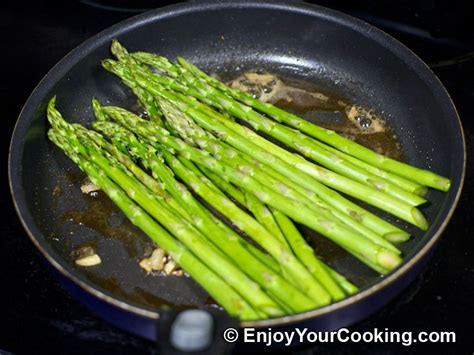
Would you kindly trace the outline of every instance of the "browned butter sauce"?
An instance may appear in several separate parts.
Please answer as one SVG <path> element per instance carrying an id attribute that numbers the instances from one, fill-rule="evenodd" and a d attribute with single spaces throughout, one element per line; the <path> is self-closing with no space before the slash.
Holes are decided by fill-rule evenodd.
<path id="1" fill-rule="evenodd" d="M 376 114 L 369 108 L 362 107 L 354 103 L 350 103 L 347 99 L 320 89 L 308 83 L 294 80 L 283 80 L 276 76 L 261 70 L 248 71 L 226 83 L 230 86 L 242 90 L 263 101 L 271 103 L 290 112 L 294 113 L 322 127 L 333 130 L 378 152 L 396 159 L 402 159 L 400 146 L 392 130 L 387 124 L 383 118 Z"/>
<path id="2" fill-rule="evenodd" d="M 326 128 L 334 130 L 349 138 L 377 151 L 397 159 L 402 159 L 400 146 L 392 130 L 383 119 L 368 108 L 361 107 L 342 97 L 324 91 L 305 82 L 283 79 L 261 70 L 247 72 L 228 82 L 230 86 L 244 90 L 256 97 L 273 104 Z M 149 256 L 154 247 L 152 242 L 127 220 L 123 216 L 118 209 L 101 191 L 87 195 L 88 209 L 66 211 L 63 219 L 87 226 L 98 233 L 97 240 L 115 239 L 131 258 L 135 259 L 137 268 L 140 259 Z M 155 308 L 161 306 L 186 307 L 188 306 L 167 301 L 140 287 L 129 287 L 125 291 L 117 278 L 99 273 L 100 267 L 84 270 L 91 281 L 120 297 L 141 305 Z M 311 242 L 316 248 L 316 252 L 330 262 L 343 256 L 345 252 L 334 244 L 324 238 L 311 238 Z M 69 177 L 76 182 L 78 190 L 85 175 L 81 174 Z M 207 299 L 206 304 L 214 304 L 213 299 Z M 315 235 L 312 232 L 308 233 L 303 228 L 304 235 Z M 58 198 L 59 190 L 55 191 L 54 199 Z M 153 282 L 153 277 L 146 282 Z"/>

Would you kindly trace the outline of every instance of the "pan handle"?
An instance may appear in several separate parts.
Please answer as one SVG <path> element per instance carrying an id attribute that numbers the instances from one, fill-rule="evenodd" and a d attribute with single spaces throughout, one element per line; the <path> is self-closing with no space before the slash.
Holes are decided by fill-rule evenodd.
<path id="1" fill-rule="evenodd" d="M 239 320 L 226 314 L 225 312 L 214 313 L 201 309 L 192 309 L 183 311 L 171 310 L 160 311 L 160 316 L 158 322 L 158 340 L 159 354 L 188 355 L 201 355 L 210 354 L 214 355 L 226 354 L 230 354 L 235 344 L 224 339 L 224 332 L 231 328 L 237 332 L 239 328 Z"/>

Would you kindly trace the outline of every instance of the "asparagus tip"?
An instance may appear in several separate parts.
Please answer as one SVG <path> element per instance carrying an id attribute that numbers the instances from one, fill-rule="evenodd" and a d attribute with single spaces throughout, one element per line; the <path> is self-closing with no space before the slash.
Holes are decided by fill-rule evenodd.
<path id="1" fill-rule="evenodd" d="M 179 64 L 186 64 L 188 63 L 183 57 L 179 56 L 176 58 Z"/>
<path id="2" fill-rule="evenodd" d="M 128 56 L 128 52 L 124 46 L 117 40 L 119 39 L 113 39 L 112 41 L 111 48 L 111 53 L 117 57 L 117 59 L 121 60 Z"/>
<path id="3" fill-rule="evenodd" d="M 101 62 L 102 67 L 108 71 L 113 72 L 113 68 L 116 61 L 113 60 L 109 58 L 105 59 L 104 58 Z"/>

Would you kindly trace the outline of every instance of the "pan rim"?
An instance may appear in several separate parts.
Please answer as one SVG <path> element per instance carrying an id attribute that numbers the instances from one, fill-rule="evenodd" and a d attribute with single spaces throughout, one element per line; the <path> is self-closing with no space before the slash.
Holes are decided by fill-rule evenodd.
<path id="1" fill-rule="evenodd" d="M 52 67 L 35 88 L 27 100 L 20 113 L 14 128 L 10 144 L 8 160 L 8 170 L 10 190 L 16 211 L 23 226 L 33 243 L 53 267 L 68 279 L 96 297 L 114 306 L 137 315 L 151 319 L 159 319 L 159 313 L 122 301 L 79 278 L 62 258 L 48 251 L 34 235 L 43 235 L 28 210 L 24 208 L 26 201 L 22 193 L 21 174 L 21 164 L 19 160 L 23 155 L 23 145 L 17 143 L 23 136 L 31 121 L 33 111 L 37 108 L 40 99 L 53 83 L 79 61 L 100 45 L 134 28 L 143 26 L 150 22 L 191 13 L 211 10 L 253 8 L 273 10 L 283 10 L 318 17 L 352 29 L 378 43 L 384 41 L 383 46 L 393 52 L 419 75 L 423 74 L 423 81 L 433 84 L 429 86 L 441 97 L 444 96 L 458 125 L 462 152 L 462 170 L 458 179 L 453 185 L 459 185 L 456 192 L 450 191 L 450 205 L 443 220 L 431 237 L 410 259 L 405 261 L 401 266 L 382 280 L 362 291 L 345 299 L 327 306 L 302 313 L 271 319 L 241 322 L 242 327 L 261 327 L 287 325 L 324 315 L 365 299 L 382 289 L 386 288 L 398 280 L 423 258 L 434 246 L 439 239 L 451 218 L 458 203 L 465 178 L 466 162 L 466 143 L 460 118 L 450 96 L 440 81 L 427 65 L 415 54 L 400 42 L 374 26 L 340 12 L 315 5 L 299 3 L 282 3 L 271 1 L 235 1 L 221 2 L 204 1 L 196 3 L 177 4 L 149 11 L 122 21 L 100 32 L 87 40 L 71 51 Z"/>

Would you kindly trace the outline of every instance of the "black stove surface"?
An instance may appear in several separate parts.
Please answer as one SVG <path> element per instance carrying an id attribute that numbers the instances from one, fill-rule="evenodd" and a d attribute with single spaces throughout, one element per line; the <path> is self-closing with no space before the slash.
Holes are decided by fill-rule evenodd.
<path id="1" fill-rule="evenodd" d="M 474 56 L 466 41 L 473 26 L 464 28 L 462 36 L 450 31 L 443 39 L 443 28 L 428 28 L 421 37 L 417 32 L 411 34 L 409 25 L 400 25 L 397 18 L 387 20 L 374 5 L 380 2 L 356 2 L 365 5 L 355 10 L 353 2 L 347 4 L 341 3 L 341 8 L 385 28 L 396 37 L 400 39 L 432 66 L 454 100 L 464 126 L 468 147 L 468 163 L 465 187 L 458 207 L 433 257 L 424 271 L 400 296 L 373 316 L 355 325 L 350 329 L 363 332 L 375 328 L 402 331 L 456 331 L 457 344 L 416 345 L 408 348 L 395 344 L 323 344 L 293 351 L 298 354 L 367 353 L 397 353 L 401 350 L 424 352 L 432 348 L 445 352 L 456 348 L 472 355 L 474 348 L 474 223 L 474 170 L 472 165 L 474 129 Z M 100 319 L 71 297 L 51 274 L 42 257 L 27 237 L 14 211 L 6 180 L 0 194 L 2 213 L 0 248 L 0 352 L 61 354 L 80 353 L 156 353 L 156 345 L 120 330 Z M 8 147 L 12 130 L 22 106 L 35 86 L 51 67 L 69 51 L 91 36 L 149 6 L 146 1 L 133 2 L 113 1 L 71 1 L 62 4 L 38 1 L 29 5 L 19 1 L 2 5 L 0 12 L 4 64 L 2 92 L 3 106 L 1 138 L 5 175 Z M 155 7 L 166 5 L 164 1 L 151 1 Z M 334 7 L 337 2 L 320 3 Z M 422 1 L 421 3 L 437 4 L 438 2 Z"/>

